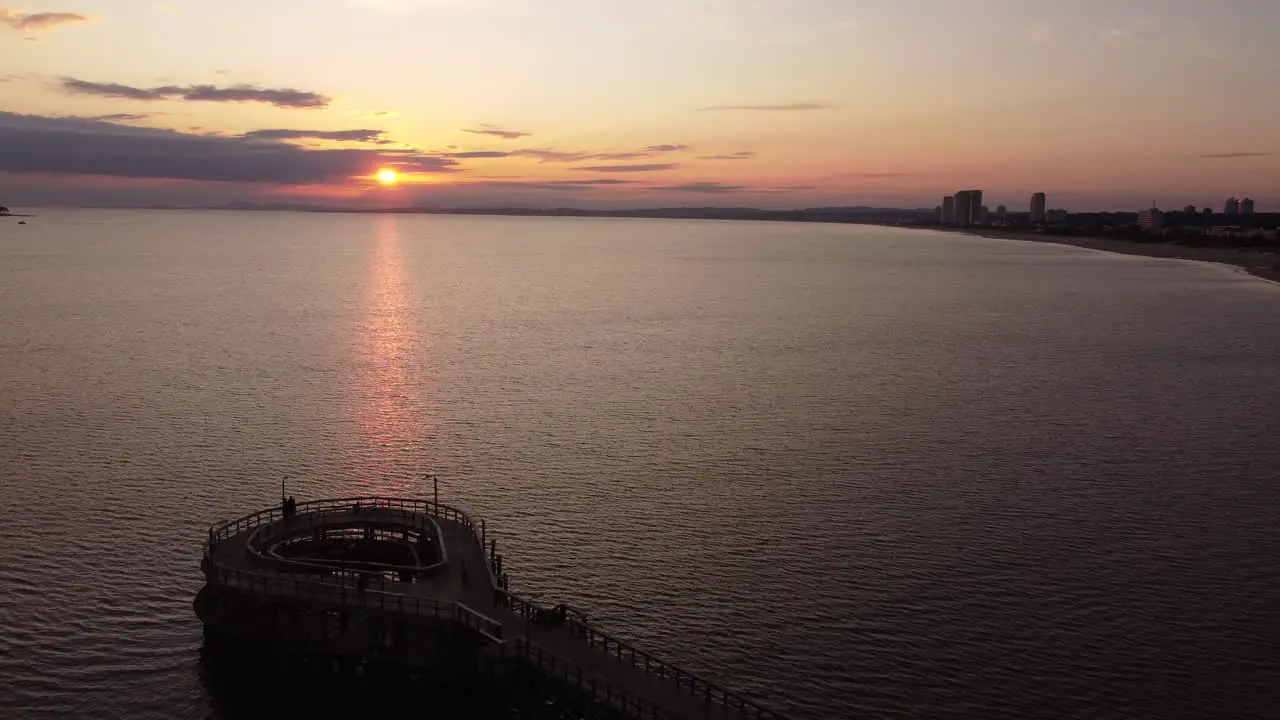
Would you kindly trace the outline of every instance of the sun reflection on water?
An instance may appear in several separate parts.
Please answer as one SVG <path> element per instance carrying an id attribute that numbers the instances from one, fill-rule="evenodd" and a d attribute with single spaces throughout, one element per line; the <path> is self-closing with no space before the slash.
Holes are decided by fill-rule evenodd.
<path id="1" fill-rule="evenodd" d="M 378 217 L 370 255 L 370 265 L 364 292 L 358 344 L 357 412 L 360 440 L 358 451 L 359 480 L 364 491 L 395 494 L 406 491 L 408 484 L 427 470 L 422 464 L 428 431 L 427 409 L 425 401 L 425 358 L 427 354 L 406 262 L 401 220 L 395 217 Z"/>

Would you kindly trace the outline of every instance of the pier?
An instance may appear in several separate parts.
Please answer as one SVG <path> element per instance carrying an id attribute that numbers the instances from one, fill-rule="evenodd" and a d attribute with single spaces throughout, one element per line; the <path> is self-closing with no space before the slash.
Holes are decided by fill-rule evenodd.
<path id="1" fill-rule="evenodd" d="M 731 720 L 783 720 L 783 716 L 698 675 L 664 661 L 591 624 L 586 614 L 564 604 L 544 605 L 510 591 L 504 560 L 483 521 L 435 500 L 363 497 L 282 504 L 210 527 L 201 566 L 207 581 L 194 605 L 207 633 L 277 647 L 287 654 L 315 657 L 348 668 L 392 667 L 409 672 L 475 677 L 497 684 L 532 679 L 581 717 Z"/>

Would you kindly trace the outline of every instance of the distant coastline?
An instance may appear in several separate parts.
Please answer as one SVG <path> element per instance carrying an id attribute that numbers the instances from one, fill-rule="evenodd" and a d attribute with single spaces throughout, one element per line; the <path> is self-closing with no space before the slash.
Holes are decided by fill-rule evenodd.
<path id="1" fill-rule="evenodd" d="M 768 210 L 745 207 L 700 207 L 592 210 L 576 208 L 537 209 L 533 208 L 410 208 L 348 211 L 300 206 L 259 206 L 248 203 L 234 203 L 224 209 L 290 209 L 325 212 L 365 212 L 411 214 L 485 215 L 501 216 L 684 219 L 838 223 L 949 231 L 994 238 L 1051 243 L 1137 256 L 1212 262 L 1234 266 L 1262 279 L 1280 284 L 1280 256 L 1274 247 L 1204 247 L 1164 241 L 1141 242 L 1136 240 L 1083 235 L 1058 235 L 1051 231 L 1039 232 L 1028 228 L 1006 229 L 989 227 L 964 229 L 941 227 L 932 222 L 936 212 L 930 209 L 880 208 L 863 206 L 843 207 L 820 207 L 786 210 Z"/>
<path id="2" fill-rule="evenodd" d="M 966 230 L 964 234 L 993 238 L 1057 244 L 1129 255 L 1155 258 L 1188 260 L 1224 264 L 1239 268 L 1257 277 L 1280 284 L 1280 254 L 1256 249 L 1240 249 L 1225 247 L 1197 247 L 1165 242 L 1139 242 L 1128 240 L 1094 237 L 1066 236 L 1022 230 L 1004 230 L 989 228 Z"/>
<path id="3" fill-rule="evenodd" d="M 192 210 L 211 211 L 269 211 L 353 214 L 483 215 L 488 216 L 728 220 L 742 221 L 804 222 L 870 225 L 947 232 L 992 238 L 1058 244 L 1135 256 L 1219 263 L 1237 267 L 1259 278 L 1280 284 L 1280 255 L 1276 245 L 1247 247 L 1200 246 L 1164 241 L 1144 241 L 1088 235 L 1062 234 L 1025 228 L 974 227 L 966 228 L 940 226 L 933 222 L 934 211 L 929 209 L 880 208 L 863 206 L 843 207 L 820 207 L 786 210 L 769 210 L 746 207 L 675 207 L 640 209 L 526 208 L 447 208 L 411 207 L 366 209 L 287 204 L 262 204 L 238 202 L 219 206 L 159 206 L 99 208 L 94 209 Z M 13 213 L 1 217 L 35 217 Z"/>

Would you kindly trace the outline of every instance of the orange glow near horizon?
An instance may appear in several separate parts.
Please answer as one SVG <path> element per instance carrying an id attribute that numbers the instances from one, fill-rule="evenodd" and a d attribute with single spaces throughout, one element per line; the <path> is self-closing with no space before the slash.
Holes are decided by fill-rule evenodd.
<path id="1" fill-rule="evenodd" d="M 1280 67 L 1272 48 L 1277 2 L 1165 0 L 1162 13 L 1134 7 L 1094 13 L 1049 0 L 975 3 L 963 13 L 940 13 L 937 0 L 855 3 L 834 0 L 723 2 L 600 3 L 600 12 L 565 12 L 564 3 L 320 0 L 302 25 L 293 2 L 147 3 L 99 0 L 90 23 L 73 13 L 9 13 L 35 43 L 0 44 L 4 148 L 23 148 L 0 163 L 2 202 L 41 197 L 54 204 L 215 206 L 262 197 L 344 201 L 344 206 L 412 206 L 434 192 L 444 204 L 553 206 L 635 204 L 799 207 L 860 205 L 929 208 L 960 188 L 982 187 L 993 203 L 1023 208 L 1033 192 L 1048 192 L 1050 204 L 1075 210 L 1143 208 L 1149 205 L 1220 204 L 1227 196 L 1254 197 L 1267 210 L 1280 205 L 1280 153 L 1273 148 L 1280 103 L 1251 89 L 1269 86 Z M 447 67 L 422 91 L 421 68 Z M 449 28 L 430 43 L 421 42 L 422 27 Z M 105 152 L 121 136 L 138 152 Z M 608 38 L 606 51 L 582 38 Z"/>

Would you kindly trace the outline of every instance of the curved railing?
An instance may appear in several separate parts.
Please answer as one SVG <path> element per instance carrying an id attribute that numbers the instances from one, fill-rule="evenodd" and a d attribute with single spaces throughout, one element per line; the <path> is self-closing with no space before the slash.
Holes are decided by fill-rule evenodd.
<path id="1" fill-rule="evenodd" d="M 486 532 L 483 520 L 477 523 L 465 512 L 457 508 L 430 500 L 388 497 L 350 497 L 348 498 L 324 499 L 298 503 L 290 517 L 307 515 L 323 517 L 327 512 L 347 512 L 358 502 L 362 508 L 399 510 L 409 514 L 423 514 L 459 523 L 469 531 L 480 547 L 482 555 L 486 554 Z M 281 506 L 273 506 L 233 520 L 224 521 L 209 528 L 208 538 L 204 546 L 205 557 L 212 560 L 212 550 L 220 542 L 243 532 L 286 519 Z M 493 587 L 499 587 L 498 578 L 492 563 L 486 563 L 486 569 Z M 443 560 L 430 568 L 445 564 Z"/>
<path id="2" fill-rule="evenodd" d="M 247 571 L 213 564 L 210 569 L 210 580 L 223 587 L 232 588 L 263 597 L 284 598 L 343 607 L 351 605 L 417 617 L 429 617 L 453 620 L 473 629 L 493 643 L 501 643 L 503 639 L 503 624 L 461 603 L 393 592 L 360 586 L 353 582 L 346 582 L 341 578 L 335 583 L 329 575 L 324 580 L 288 575 Z"/>
<path id="3" fill-rule="evenodd" d="M 395 509 L 425 514 L 457 522 L 473 533 L 483 549 L 485 534 L 483 521 L 477 523 L 465 512 L 457 508 L 430 500 L 386 497 L 349 497 L 334 499 L 324 499 L 297 503 L 294 515 L 335 510 L 346 512 L 359 502 L 362 508 L 380 508 Z M 209 528 L 209 537 L 205 546 L 207 550 L 221 541 L 262 525 L 272 523 L 285 517 L 281 506 L 273 506 L 233 520 L 224 521 Z"/>
<path id="4" fill-rule="evenodd" d="M 593 676 L 583 677 L 580 667 L 523 638 L 503 639 L 503 624 L 459 602 L 426 599 L 387 591 L 387 583 L 379 578 L 360 589 L 359 571 L 327 570 L 314 579 L 255 573 L 215 565 L 213 552 L 218 543 L 240 533 L 284 518 L 281 507 L 273 507 L 210 527 L 204 556 L 222 584 L 253 591 L 282 593 L 292 587 L 291 597 L 320 601 L 360 602 L 365 607 L 453 620 L 467 625 L 496 646 L 504 658 L 519 648 L 527 660 L 565 680 L 571 668 L 576 668 L 576 684 L 596 700 L 643 712 L 642 717 L 675 718 L 673 714 L 596 681 Z M 547 606 L 503 589 L 493 562 L 485 563 L 498 604 L 533 622 L 564 622 L 571 635 L 618 661 L 627 662 L 649 675 L 673 683 L 698 698 L 756 720 L 786 720 L 785 716 L 764 707 L 735 692 L 664 661 L 587 623 L 587 615 L 565 604 Z M 363 509 L 393 509 L 455 521 L 467 529 L 485 556 L 486 550 L 487 532 L 483 521 L 476 522 L 464 511 L 435 501 L 406 498 L 357 497 L 299 502 L 294 515 L 348 512 L 357 501 Z"/>
<path id="5" fill-rule="evenodd" d="M 248 552 L 251 560 L 260 565 L 274 565 L 292 569 L 298 572 L 306 572 L 313 568 L 330 571 L 349 569 L 356 571 L 364 570 L 370 573 L 411 571 L 419 576 L 429 575 L 444 568 L 448 561 L 447 553 L 437 524 L 428 517 L 426 524 L 421 523 L 424 513 L 396 508 L 370 507 L 369 511 L 377 511 L 385 517 L 388 513 L 401 516 L 397 519 L 405 528 L 419 532 L 431 532 L 441 557 L 436 563 L 410 566 L 362 561 L 345 561 L 341 563 L 280 557 L 274 554 L 265 555 L 258 546 L 274 544 L 329 525 L 325 516 L 352 510 L 353 505 L 318 510 L 313 510 L 261 525 L 252 530 L 247 541 Z M 288 526 L 277 537 L 263 536 L 265 531 L 279 527 L 283 524 Z"/>

